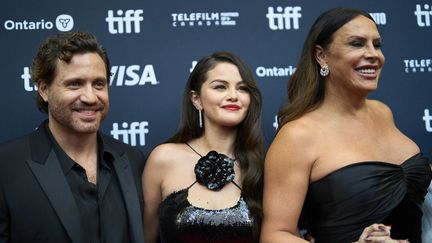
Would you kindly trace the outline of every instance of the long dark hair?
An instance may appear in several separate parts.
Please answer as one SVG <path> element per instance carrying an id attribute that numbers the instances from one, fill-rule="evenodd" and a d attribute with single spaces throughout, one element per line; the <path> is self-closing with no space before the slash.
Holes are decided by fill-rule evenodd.
<path id="1" fill-rule="evenodd" d="M 323 78 L 319 73 L 320 67 L 315 58 L 315 46 L 319 45 L 326 51 L 333 40 L 333 34 L 346 23 L 358 16 L 364 16 L 374 21 L 372 17 L 364 11 L 355 9 L 338 7 L 329 10 L 323 13 L 316 19 L 311 28 L 304 43 L 301 55 L 295 72 L 290 78 L 288 82 L 288 102 L 280 110 L 278 114 L 279 120 L 279 129 L 286 123 L 300 117 L 306 113 L 316 109 L 321 105 L 324 99 L 325 91 L 325 83 Z"/>
<path id="2" fill-rule="evenodd" d="M 246 201 L 256 221 L 256 228 L 255 232 L 258 238 L 259 232 L 259 227 L 262 216 L 262 210 L 261 206 L 262 198 L 262 180 L 264 152 L 263 137 L 261 123 L 261 117 L 262 97 L 254 79 L 252 73 L 245 63 L 237 56 L 229 52 L 221 51 L 204 57 L 199 61 L 190 75 L 184 91 L 181 119 L 178 130 L 167 142 L 178 143 L 183 143 L 202 136 L 205 128 L 200 128 L 198 123 L 198 111 L 193 105 L 190 99 L 190 92 L 194 91 L 199 94 L 203 83 L 206 81 L 208 71 L 212 70 L 218 63 L 231 63 L 237 67 L 244 83 L 247 87 L 250 95 L 250 105 L 246 117 L 237 127 L 237 135 L 234 144 L 234 155 L 240 165 L 243 177 L 242 186 L 242 195 Z"/>

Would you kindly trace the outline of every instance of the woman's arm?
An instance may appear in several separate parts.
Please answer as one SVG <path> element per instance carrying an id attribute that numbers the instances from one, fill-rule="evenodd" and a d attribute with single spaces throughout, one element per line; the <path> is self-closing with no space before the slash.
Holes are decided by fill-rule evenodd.
<path id="1" fill-rule="evenodd" d="M 158 238 L 159 230 L 159 218 L 158 211 L 159 205 L 162 199 L 162 195 L 161 188 L 164 173 L 163 158 L 163 149 L 159 146 L 152 151 L 146 163 L 142 177 L 142 183 L 144 202 L 144 237 L 146 243 L 156 243 Z"/>
<path id="2" fill-rule="evenodd" d="M 311 149 L 313 141 L 310 131 L 306 127 L 294 122 L 294 124 L 288 123 L 281 128 L 270 147 L 265 159 L 264 172 L 264 186 L 263 207 L 264 215 L 261 234 L 261 242 L 265 243 L 302 242 L 307 242 L 299 237 L 297 231 L 298 220 L 303 206 L 309 183 L 309 178 L 313 164 L 316 158 Z"/>

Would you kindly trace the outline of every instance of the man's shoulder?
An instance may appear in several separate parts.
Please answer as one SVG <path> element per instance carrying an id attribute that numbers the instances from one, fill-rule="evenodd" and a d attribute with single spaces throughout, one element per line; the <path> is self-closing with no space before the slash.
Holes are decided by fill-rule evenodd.
<path id="1" fill-rule="evenodd" d="M 2 152 L 6 152 L 16 147 L 20 147 L 22 149 L 27 149 L 26 145 L 31 146 L 36 144 L 41 145 L 41 143 L 47 143 L 45 142 L 49 140 L 48 139 L 45 132 L 43 127 L 45 123 L 43 122 L 38 126 L 31 131 L 23 135 L 12 138 L 2 142 L 0 142 L 0 151 Z"/>
<path id="2" fill-rule="evenodd" d="M 108 135 L 100 133 L 100 135 L 104 144 L 104 151 L 111 153 L 115 157 L 122 156 L 126 156 L 129 162 L 138 172 L 137 176 L 140 176 L 143 170 L 145 164 L 146 158 L 143 152 L 139 149 L 123 142 L 115 139 Z"/>
<path id="3" fill-rule="evenodd" d="M 22 166 L 22 162 L 27 160 L 31 158 L 30 140 L 31 134 L 28 134 L 23 136 L 11 139 L 0 143 L 0 172 L 4 173 L 8 173 Z"/>
<path id="4" fill-rule="evenodd" d="M 101 132 L 100 134 L 104 144 L 107 145 L 108 145 L 117 150 L 125 150 L 127 151 L 132 150 L 136 150 L 136 148 L 130 145 L 116 139 L 108 135 Z"/>
<path id="5" fill-rule="evenodd" d="M 143 157 L 145 157 L 144 156 L 141 150 L 136 147 L 130 145 L 116 139 L 106 134 L 102 133 L 100 133 L 103 142 L 106 149 L 113 150 L 112 152 L 114 152 L 117 154 L 125 154 L 123 153 L 132 154 L 136 156 Z"/>
<path id="6" fill-rule="evenodd" d="M 28 133 L 30 134 L 23 135 L 19 137 L 9 139 L 0 143 L 0 153 L 9 152 L 13 152 L 13 149 L 16 148 L 25 148 L 22 146 L 24 146 L 29 143 L 29 140 L 30 136 L 34 133 Z"/>

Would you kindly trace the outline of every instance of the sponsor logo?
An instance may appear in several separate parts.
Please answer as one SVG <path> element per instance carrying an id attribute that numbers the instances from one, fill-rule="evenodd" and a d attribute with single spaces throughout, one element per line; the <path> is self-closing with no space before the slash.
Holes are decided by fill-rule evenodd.
<path id="1" fill-rule="evenodd" d="M 139 86 L 148 84 L 152 85 L 156 85 L 161 83 L 157 80 L 153 65 L 149 64 L 143 67 L 139 65 L 121 66 L 112 66 L 110 71 L 112 75 L 111 74 L 109 85 L 112 86 Z M 20 77 L 23 81 L 25 91 L 29 91 L 29 92 L 37 90 L 37 86 L 32 83 L 30 74 L 29 67 L 24 67 L 23 72 Z"/>
<path id="2" fill-rule="evenodd" d="M 377 13 L 369 13 L 376 23 L 378 25 L 385 25 L 387 22 L 386 18 L 386 14 L 383 12 L 379 12 Z"/>
<path id="3" fill-rule="evenodd" d="M 117 10 L 116 13 L 117 16 L 114 16 L 114 10 L 108 10 L 108 15 L 105 20 L 108 24 L 108 30 L 110 34 L 114 34 L 133 33 L 140 33 L 140 25 L 144 18 L 142 17 L 143 12 L 142 8 L 137 10 L 127 10 L 125 11 L 121 10 Z"/>
<path id="4" fill-rule="evenodd" d="M 258 77 L 284 77 L 291 76 L 294 72 L 296 68 L 290 65 L 291 66 L 285 67 L 265 67 L 261 66 L 257 67 L 255 72 Z"/>
<path id="5" fill-rule="evenodd" d="M 282 30 L 299 29 L 299 20 L 302 16 L 303 15 L 299 12 L 303 9 L 299 6 L 291 6 L 283 7 L 279 6 L 275 8 L 273 7 L 268 7 L 268 12 L 266 15 L 267 19 L 268 17 L 269 24 L 269 28 L 272 30 Z"/>
<path id="6" fill-rule="evenodd" d="M 149 64 L 143 67 L 139 65 L 121 66 L 112 66 L 110 72 L 111 70 L 110 86 L 128 86 L 143 85 L 147 84 L 156 85 L 160 82 L 157 80 L 153 65 Z"/>
<path id="7" fill-rule="evenodd" d="M 133 146 L 139 145 L 141 146 L 145 146 L 145 135 L 149 133 L 148 124 L 150 124 L 146 121 L 136 122 L 135 121 L 130 123 L 124 122 L 121 123 L 121 129 L 119 129 L 119 124 L 117 123 L 113 123 L 113 125 L 112 129 L 110 133 L 115 139 L 123 141 L 125 143 L 129 144 Z"/>
<path id="8" fill-rule="evenodd" d="M 431 5 L 425 4 L 423 6 L 423 10 L 422 7 L 420 4 L 416 4 L 416 9 L 414 12 L 414 16 L 415 14 L 417 18 L 417 22 L 418 26 L 423 27 L 427 27 L 431 26 L 431 23 L 432 9 Z"/>
<path id="9" fill-rule="evenodd" d="M 406 59 L 404 60 L 405 68 L 405 73 L 416 73 L 421 72 L 419 73 L 428 72 L 432 72 L 432 59 Z"/>
<path id="10" fill-rule="evenodd" d="M 279 125 L 278 117 L 276 114 L 274 117 L 274 121 L 272 125 L 273 125 L 274 129 L 277 130 Z"/>
<path id="11" fill-rule="evenodd" d="M 183 27 L 190 26 L 188 27 L 201 26 L 234 26 L 237 24 L 236 20 L 239 16 L 239 12 L 195 12 L 191 13 L 171 13 L 172 19 L 172 27 Z"/>
<path id="12" fill-rule="evenodd" d="M 196 61 L 192 61 L 192 65 L 190 69 L 189 70 L 191 73 L 195 67 L 196 66 L 198 62 Z"/>
<path id="13" fill-rule="evenodd" d="M 425 121 L 425 128 L 427 132 L 432 132 L 432 116 L 429 111 L 429 109 L 425 109 L 424 112 L 423 120 Z"/>
<path id="14" fill-rule="evenodd" d="M 64 32 L 65 31 L 70 31 L 74 26 L 74 22 L 73 17 L 67 14 L 62 14 L 58 16 L 55 21 L 55 24 L 51 21 L 43 19 L 36 21 L 32 21 L 24 20 L 20 21 L 10 20 L 6 20 L 4 23 L 4 28 L 7 30 L 12 31 L 25 30 L 23 31 L 30 30 L 50 30 L 54 28 L 54 26 L 60 31 Z"/>
<path id="15" fill-rule="evenodd" d="M 37 86 L 34 84 L 32 84 L 31 78 L 29 70 L 29 67 L 24 67 L 23 72 L 21 75 L 22 80 L 23 78 L 24 88 L 25 90 L 30 92 L 31 91 L 35 91 L 37 90 Z"/>

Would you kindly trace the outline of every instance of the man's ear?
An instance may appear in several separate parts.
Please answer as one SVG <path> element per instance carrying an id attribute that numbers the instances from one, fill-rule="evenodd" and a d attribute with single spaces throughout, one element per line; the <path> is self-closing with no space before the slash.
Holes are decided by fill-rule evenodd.
<path id="1" fill-rule="evenodd" d="M 48 102 L 48 90 L 49 88 L 47 84 L 45 84 L 47 83 L 41 80 L 38 80 L 37 83 L 38 92 L 39 94 L 45 102 Z"/>
<path id="2" fill-rule="evenodd" d="M 319 64 L 322 67 L 327 66 L 326 57 L 327 57 L 326 54 L 325 50 L 319 45 L 316 45 L 315 48 L 315 59 Z"/>

